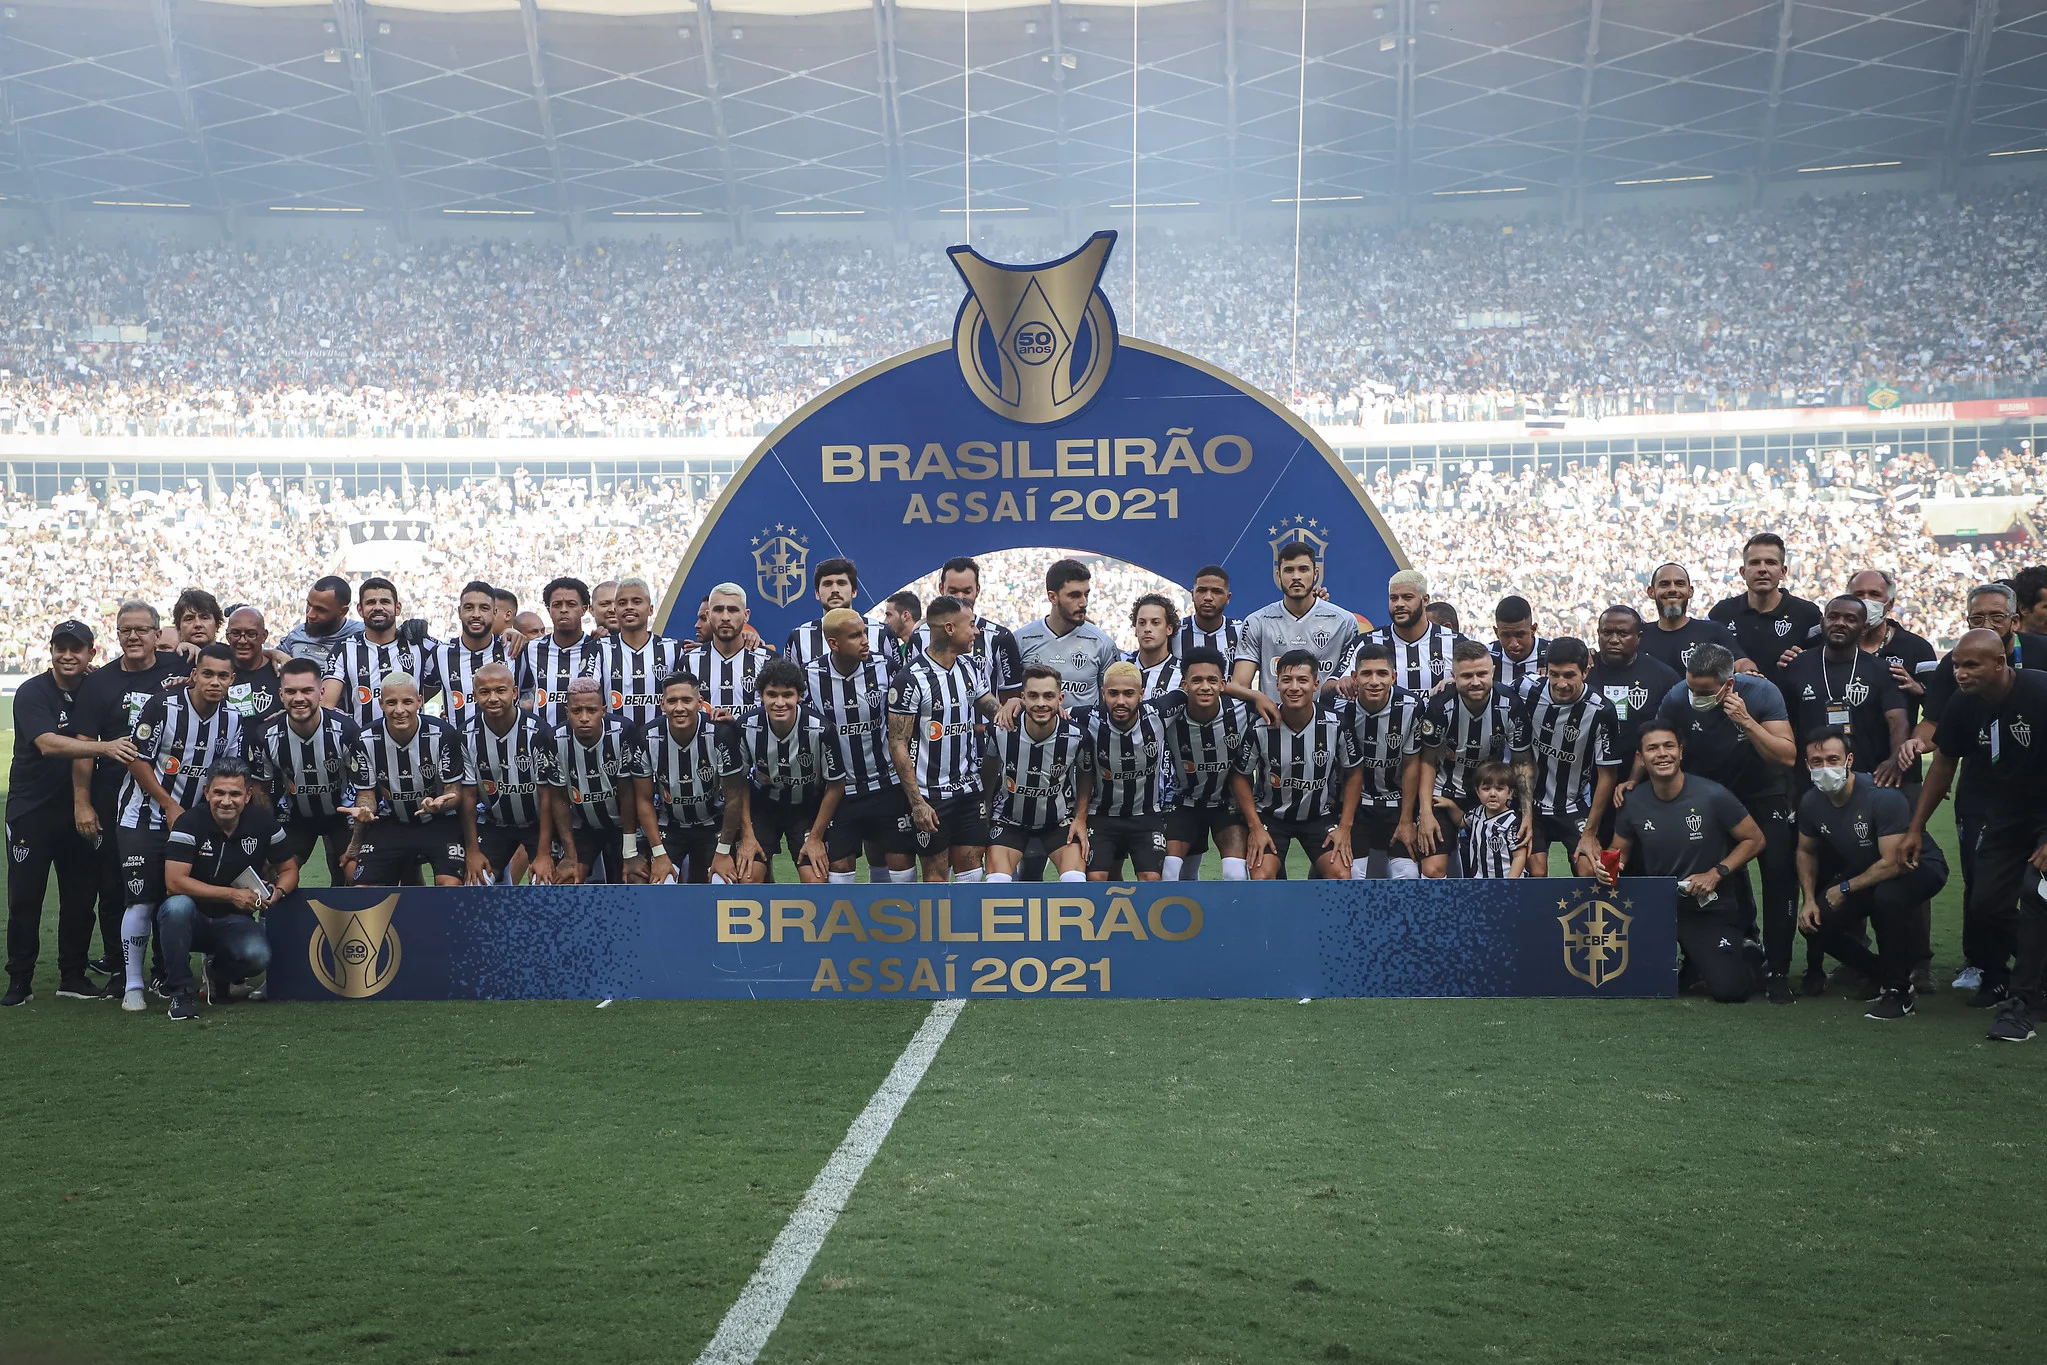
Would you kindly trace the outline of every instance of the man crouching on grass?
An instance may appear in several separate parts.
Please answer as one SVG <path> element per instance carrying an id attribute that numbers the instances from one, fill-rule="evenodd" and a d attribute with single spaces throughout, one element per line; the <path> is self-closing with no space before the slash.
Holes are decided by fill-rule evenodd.
<path id="1" fill-rule="evenodd" d="M 195 951 L 207 955 L 207 1003 L 226 1004 L 232 984 L 266 970 L 271 956 L 266 934 L 255 915 L 298 885 L 298 867 L 288 850 L 286 832 L 266 805 L 250 805 L 251 773 L 247 765 L 237 758 L 223 758 L 213 763 L 204 786 L 204 801 L 183 813 L 167 837 L 163 878 L 169 895 L 156 912 L 172 1020 L 194 1019 L 198 1011 L 190 954 Z"/>

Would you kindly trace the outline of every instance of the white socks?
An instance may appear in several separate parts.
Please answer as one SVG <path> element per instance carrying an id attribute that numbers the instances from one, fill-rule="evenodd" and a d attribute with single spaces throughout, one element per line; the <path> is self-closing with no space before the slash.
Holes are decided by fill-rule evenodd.
<path id="1" fill-rule="evenodd" d="M 1087 873 L 1083 870 L 1075 870 L 1061 873 L 1059 878 L 1060 882 L 1087 882 Z"/>
<path id="2" fill-rule="evenodd" d="M 144 987 L 146 976 L 146 957 L 153 915 L 151 906 L 144 905 L 128 906 L 123 912 L 122 925 L 126 980 L 126 989 L 139 990 Z"/>
<path id="3" fill-rule="evenodd" d="M 1372 879 L 1370 873 L 1370 854 L 1359 855 L 1354 852 L 1353 865 L 1349 880 L 1363 881 Z"/>
<path id="4" fill-rule="evenodd" d="M 1247 863 L 1245 859 L 1224 857 L 1221 861 L 1222 879 L 1228 881 L 1244 881 L 1249 880 Z"/>
<path id="5" fill-rule="evenodd" d="M 1161 873 L 1161 880 L 1168 881 L 1180 881 L 1183 862 L 1182 858 L 1168 854 L 1164 857 Z"/>
<path id="6" fill-rule="evenodd" d="M 1388 858 L 1388 875 L 1390 879 L 1419 879 L 1421 875 L 1419 865 L 1415 860 L 1407 858 Z"/>
<path id="7" fill-rule="evenodd" d="M 961 883 L 981 882 L 984 877 L 984 869 L 976 868 L 969 871 L 956 871 L 953 875 L 954 881 Z"/>
<path id="8" fill-rule="evenodd" d="M 990 883 L 1007 883 L 1013 880 L 1012 875 L 1007 873 L 993 872 L 989 872 L 985 879 Z"/>
<path id="9" fill-rule="evenodd" d="M 828 882 L 834 884 L 853 884 L 856 880 L 856 873 L 852 871 L 843 872 L 832 871 L 828 873 Z"/>
<path id="10" fill-rule="evenodd" d="M 897 871 L 892 870 L 888 874 L 888 880 L 897 884 L 907 884 L 916 882 L 918 878 L 918 869 L 914 866 Z"/>

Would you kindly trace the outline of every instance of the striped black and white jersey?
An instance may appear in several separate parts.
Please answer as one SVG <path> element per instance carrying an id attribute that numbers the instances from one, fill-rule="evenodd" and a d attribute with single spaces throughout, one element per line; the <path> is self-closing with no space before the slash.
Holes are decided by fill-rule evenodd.
<path id="1" fill-rule="evenodd" d="M 933 802 L 980 793 L 979 700 L 991 694 L 978 665 L 966 655 L 957 656 L 949 667 L 940 667 L 927 652 L 919 648 L 890 680 L 889 713 L 912 718 L 911 757 L 919 791 L 926 800 Z"/>
<path id="2" fill-rule="evenodd" d="M 800 625 L 790 632 L 782 656 L 808 668 L 812 663 L 829 653 L 821 618 Z M 866 620 L 866 626 L 870 651 L 876 658 L 890 657 L 890 650 L 895 642 L 885 625 L 880 621 Z"/>
<path id="3" fill-rule="evenodd" d="M 1335 818 L 1343 781 L 1358 762 L 1355 738 L 1340 709 L 1319 701 L 1310 720 L 1298 731 L 1281 721 L 1269 722 L 1260 717 L 1236 758 L 1236 771 L 1250 778 L 1258 808 L 1263 818 L 1294 822 Z"/>
<path id="4" fill-rule="evenodd" d="M 1588 689 L 1573 703 L 1559 704 L 1552 699 L 1548 682 L 1528 686 L 1523 695 L 1527 737 L 1533 752 L 1533 809 L 1543 815 L 1577 816 L 1588 812 L 1596 768 L 1618 768 L 1618 713 L 1611 699 Z"/>
<path id="5" fill-rule="evenodd" d="M 687 735 L 679 738 L 666 718 L 642 731 L 638 737 L 652 782 L 658 818 L 662 825 L 690 829 L 719 826 L 723 802 L 722 748 L 716 726 L 700 716 Z"/>
<path id="6" fill-rule="evenodd" d="M 224 757 L 245 758 L 240 715 L 223 702 L 203 716 L 187 692 L 153 696 L 141 709 L 129 734 L 139 759 L 152 765 L 155 779 L 168 797 L 183 809 L 200 800 L 203 780 L 213 764 Z M 122 828 L 152 830 L 167 828 L 165 812 L 130 773 L 121 781 L 117 819 Z"/>
<path id="7" fill-rule="evenodd" d="M 989 690 L 999 695 L 1022 689 L 1023 661 L 1019 644 L 1009 628 L 988 618 L 977 615 L 974 619 L 975 635 L 968 654 L 979 668 Z M 914 658 L 928 649 L 930 638 L 928 627 L 921 623 L 914 629 L 903 658 Z"/>
<path id="8" fill-rule="evenodd" d="M 552 750 L 553 735 L 546 723 L 522 709 L 515 712 L 512 725 L 501 735 L 480 711 L 473 712 L 465 728 L 465 739 L 478 787 L 477 812 L 480 825 L 520 830 L 536 828 L 539 823 L 543 765 Z"/>
<path id="9" fill-rule="evenodd" d="M 618 830 L 635 823 L 631 801 L 631 782 L 635 778 L 648 776 L 646 751 L 615 715 L 605 714 L 594 742 L 584 743 L 566 723 L 550 732 L 539 766 L 541 785 L 565 790 L 574 827 L 589 830 Z"/>
<path id="10" fill-rule="evenodd" d="M 1397 811 L 1402 804 L 1402 784 L 1407 765 L 1420 751 L 1420 716 L 1428 698 L 1395 685 L 1382 708 L 1369 711 L 1361 701 L 1345 702 L 1340 709 L 1353 735 L 1363 773 L 1360 806 L 1381 811 Z"/>
<path id="11" fill-rule="evenodd" d="M 1125 819 L 1155 816 L 1161 812 L 1163 781 L 1176 762 L 1165 723 L 1152 705 L 1142 705 L 1127 729 L 1118 727 L 1105 707 L 1075 712 L 1094 758 L 1093 788 L 1089 808 L 1091 815 Z"/>
<path id="12" fill-rule="evenodd" d="M 442 714 L 459 727 L 465 725 L 474 708 L 474 681 L 477 670 L 493 663 L 504 665 L 513 672 L 515 695 L 522 696 L 531 689 L 524 653 L 514 654 L 506 648 L 501 638 L 493 637 L 483 649 L 471 649 L 459 638 L 440 642 L 434 647 L 432 666 L 439 681 L 442 699 Z"/>
<path id="13" fill-rule="evenodd" d="M 416 646 L 397 639 L 381 645 L 370 642 L 364 634 L 336 643 L 327 661 L 324 678 L 339 680 L 342 685 L 338 709 L 346 711 L 359 727 L 366 727 L 382 716 L 381 698 L 382 680 L 393 672 L 404 672 L 415 678 L 423 704 L 433 698 L 442 686 L 436 661 L 439 642 L 429 637 Z"/>
<path id="14" fill-rule="evenodd" d="M 352 756 L 360 740 L 361 729 L 343 712 L 325 708 L 318 713 L 313 734 L 304 737 L 291 728 L 288 716 L 280 711 L 258 729 L 249 747 L 250 757 L 270 791 L 274 807 L 285 821 L 330 817 L 356 803 Z"/>
<path id="15" fill-rule="evenodd" d="M 477 786 L 477 779 L 461 732 L 443 718 L 422 713 L 416 733 L 402 741 L 388 731 L 388 719 L 380 718 L 364 729 L 354 752 L 353 778 L 361 793 L 374 794 L 378 820 L 390 819 L 402 824 L 429 824 L 440 818 L 456 818 L 453 809 L 436 815 L 421 814 L 420 804 L 458 785 Z"/>
<path id="16" fill-rule="evenodd" d="M 1179 657 L 1169 652 L 1159 663 L 1146 666 L 1135 651 L 1124 653 L 1123 659 L 1138 666 L 1142 677 L 1141 699 L 1158 699 L 1180 687 L 1182 668 Z"/>
<path id="17" fill-rule="evenodd" d="M 610 636 L 603 639 L 603 672 L 607 707 L 630 727 L 645 727 L 655 723 L 660 713 L 660 686 L 663 679 L 676 670 L 684 652 L 679 641 L 653 634 L 639 648 L 630 647 L 621 636 Z"/>
<path id="18" fill-rule="evenodd" d="M 1527 658 L 1517 663 L 1509 658 L 1500 642 L 1495 640 L 1488 646 L 1495 663 L 1495 682 L 1519 693 L 1530 679 L 1543 680 L 1547 652 L 1550 642 L 1549 638 L 1536 635 L 1531 652 Z"/>
<path id="19" fill-rule="evenodd" d="M 1228 805 L 1231 799 L 1229 780 L 1238 751 L 1255 725 L 1255 715 L 1247 703 L 1232 697 L 1219 697 L 1216 713 L 1205 721 L 1194 717 L 1185 693 L 1176 689 L 1153 703 L 1166 728 L 1175 768 L 1168 785 L 1172 803 L 1184 809 L 1210 809 Z"/>
<path id="20" fill-rule="evenodd" d="M 1420 724 L 1421 748 L 1438 755 L 1435 793 L 1458 800 L 1476 797 L 1475 773 L 1486 762 L 1510 762 L 1514 755 L 1528 750 L 1526 715 L 1518 699 L 1508 690 L 1496 684 L 1487 702 L 1474 712 L 1453 687 L 1431 697 L 1422 712 Z"/>
<path id="21" fill-rule="evenodd" d="M 1488 815 L 1481 806 L 1471 812 L 1457 837 L 1460 860 L 1466 878 L 1505 879 L 1511 876 L 1514 856 L 1522 835 L 1520 811 L 1511 803 L 1497 815 Z"/>
<path id="22" fill-rule="evenodd" d="M 1401 639 L 1390 626 L 1378 629 L 1360 637 L 1345 656 L 1340 667 L 1344 675 L 1354 671 L 1356 649 L 1366 642 L 1386 646 L 1392 654 L 1394 683 L 1408 690 L 1426 694 L 1451 676 L 1454 646 L 1464 636 L 1432 621 L 1422 636 L 1412 642 Z"/>
<path id="23" fill-rule="evenodd" d="M 801 705 L 787 734 L 777 734 L 762 707 L 753 707 L 720 732 L 724 748 L 721 769 L 725 777 L 745 775 L 760 798 L 784 805 L 808 808 L 817 805 L 828 785 L 845 781 L 837 747 L 819 714 L 807 705 Z"/>
<path id="24" fill-rule="evenodd" d="M 527 684 L 532 688 L 535 714 L 552 728 L 567 724 L 565 709 L 569 685 L 579 677 L 602 677 L 605 665 L 602 637 L 587 634 L 566 646 L 549 633 L 529 642 L 524 651 Z"/>
<path id="25" fill-rule="evenodd" d="M 683 664 L 699 681 L 701 699 L 706 707 L 729 710 L 736 715 L 757 703 L 755 679 L 759 670 L 774 657 L 766 647 L 742 647 L 738 653 L 728 658 L 719 652 L 715 645 L 707 643 L 685 653 Z"/>
<path id="26" fill-rule="evenodd" d="M 1224 618 L 1221 629 L 1213 632 L 1203 631 L 1190 614 L 1171 637 L 1171 651 L 1176 658 L 1183 658 L 1194 648 L 1212 648 L 1224 656 L 1226 678 L 1229 664 L 1236 656 L 1242 633 L 1243 622 L 1235 618 Z"/>
<path id="27" fill-rule="evenodd" d="M 889 754 L 887 710 L 890 666 L 879 652 L 847 674 L 840 673 L 828 655 L 812 662 L 807 671 L 808 703 L 818 711 L 835 742 L 849 797 L 869 795 L 900 785 Z"/>
<path id="28" fill-rule="evenodd" d="M 1077 805 L 1077 779 L 1081 772 L 1092 768 L 1092 756 L 1082 726 L 1072 719 L 1055 715 L 1050 732 L 1041 740 L 1030 735 L 1028 718 L 1020 717 L 1014 729 L 996 731 L 989 743 L 1005 771 L 992 814 L 993 823 L 1044 832 L 1065 827 L 1072 821 Z"/>

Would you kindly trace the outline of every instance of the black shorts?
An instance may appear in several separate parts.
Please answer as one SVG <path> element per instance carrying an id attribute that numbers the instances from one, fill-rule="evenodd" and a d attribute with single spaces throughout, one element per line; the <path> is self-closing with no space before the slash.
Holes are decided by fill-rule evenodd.
<path id="1" fill-rule="evenodd" d="M 756 790 L 752 795 L 749 811 L 754 837 L 769 862 L 785 845 L 792 860 L 800 858 L 800 849 L 816 820 L 820 804 L 814 801 L 800 806 L 771 800 Z"/>
<path id="2" fill-rule="evenodd" d="M 869 847 L 878 848 L 883 855 L 908 855 L 913 851 L 912 826 L 907 798 L 899 784 L 868 795 L 843 797 L 836 810 L 826 838 L 827 856 L 833 862 L 856 857 Z"/>
<path id="3" fill-rule="evenodd" d="M 511 864 L 517 852 L 523 848 L 530 862 L 539 850 L 539 831 L 537 825 L 520 828 L 497 825 L 482 825 L 478 829 L 480 847 L 495 879 L 501 884 L 506 884 Z"/>
<path id="4" fill-rule="evenodd" d="M 1210 847 L 1211 836 L 1229 828 L 1241 828 L 1247 823 L 1233 804 L 1203 807 L 1176 806 L 1165 814 L 1165 836 L 1169 843 L 1186 844 L 1190 854 L 1200 854 Z"/>
<path id="5" fill-rule="evenodd" d="M 400 885 L 404 877 L 423 864 L 430 866 L 434 876 L 464 877 L 467 866 L 459 819 L 445 815 L 429 823 L 409 824 L 385 818 L 362 828 L 356 882 L 361 885 Z"/>
<path id="6" fill-rule="evenodd" d="M 1587 816 L 1583 813 L 1572 815 L 1547 815 L 1536 813 L 1532 816 L 1534 827 L 1534 836 L 1531 846 L 1533 852 L 1546 852 L 1551 843 L 1562 844 L 1569 855 L 1574 856 L 1578 844 L 1584 833 Z"/>
<path id="7" fill-rule="evenodd" d="M 985 848 L 989 841 L 989 824 L 982 798 L 977 795 L 963 795 L 932 803 L 938 824 L 933 832 L 913 829 L 914 848 L 921 857 L 934 857 L 953 848 Z"/>
<path id="8" fill-rule="evenodd" d="M 1383 849 L 1389 858 L 1412 859 L 1413 855 L 1406 845 L 1395 838 L 1400 813 L 1398 809 L 1370 806 L 1360 804 L 1353 822 L 1352 846 L 1354 853 L 1361 857 L 1366 853 Z"/>
<path id="9" fill-rule="evenodd" d="M 663 847 L 675 869 L 679 880 L 701 884 L 708 883 L 720 831 L 717 825 L 689 826 L 663 825 L 662 830 Z"/>
<path id="10" fill-rule="evenodd" d="M 121 863 L 123 906 L 158 905 L 165 899 L 164 860 L 169 830 L 119 827 L 116 834 L 116 843 Z"/>
<path id="11" fill-rule="evenodd" d="M 1325 842 L 1336 827 L 1337 821 L 1331 818 L 1296 821 L 1265 817 L 1262 821 L 1282 863 L 1287 856 L 1290 844 L 1299 842 L 1311 863 L 1326 854 Z"/>
<path id="12" fill-rule="evenodd" d="M 1088 871 L 1117 875 L 1126 856 L 1136 873 L 1161 872 L 1166 852 L 1165 818 L 1161 815 L 1139 817 L 1092 817 L 1089 824 L 1089 848 Z"/>
<path id="13" fill-rule="evenodd" d="M 623 844 L 624 831 L 613 829 L 575 828 L 572 832 L 576 859 L 583 869 L 584 883 L 589 884 L 607 883 L 614 884 L 622 883 L 624 867 Z"/>
<path id="14" fill-rule="evenodd" d="M 1039 844 L 1041 856 L 1047 851 L 1064 846 L 1069 836 L 1069 825 L 1031 827 L 999 820 L 990 825 L 990 846 L 1001 846 L 1024 854 L 1036 840 Z"/>

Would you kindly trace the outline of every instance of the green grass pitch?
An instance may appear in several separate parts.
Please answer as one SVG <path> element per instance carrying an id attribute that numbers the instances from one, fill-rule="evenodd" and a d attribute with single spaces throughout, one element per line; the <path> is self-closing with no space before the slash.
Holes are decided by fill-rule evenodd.
<path id="1" fill-rule="evenodd" d="M 2039 1049 L 1984 1042 L 1985 1019 L 1944 990 L 1903 1024 L 1875 1025 L 1838 994 L 1780 1009 L 1680 1001 L 975 1002 L 968 1006 L 807 1275 L 763 1361 L 2036 1361 L 2043 1358 L 2047 1100 Z M 85 1361 L 691 1361 L 925 1014 L 917 1002 L 228 1005 L 189 1026 L 56 999 L 50 925 L 34 1004 L 0 1015 L 7 1098 L 0 1122 L 0 1344 Z M 1957 962 L 1958 894 L 1939 904 L 1938 965 Z"/>

